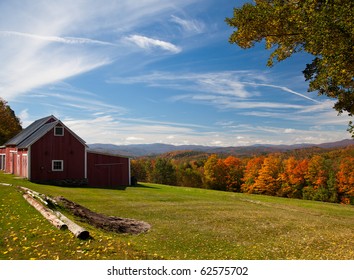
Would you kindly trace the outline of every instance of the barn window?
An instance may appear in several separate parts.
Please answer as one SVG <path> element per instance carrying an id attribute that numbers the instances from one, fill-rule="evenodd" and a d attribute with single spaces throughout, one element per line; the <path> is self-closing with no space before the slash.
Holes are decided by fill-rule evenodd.
<path id="1" fill-rule="evenodd" d="M 52 171 L 62 171 L 64 170 L 63 161 L 64 160 L 52 160 Z"/>
<path id="2" fill-rule="evenodd" d="M 54 129 L 54 135 L 57 136 L 64 136 L 64 128 L 61 126 L 56 126 Z"/>

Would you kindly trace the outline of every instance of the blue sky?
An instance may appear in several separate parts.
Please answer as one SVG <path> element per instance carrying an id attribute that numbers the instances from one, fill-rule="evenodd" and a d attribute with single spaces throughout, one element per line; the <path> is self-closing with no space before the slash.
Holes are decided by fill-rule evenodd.
<path id="1" fill-rule="evenodd" d="M 266 64 L 269 53 L 262 43 L 251 49 L 244 50 L 227 42 L 232 30 L 224 21 L 225 17 L 232 17 L 233 7 L 240 7 L 246 1 L 214 0 L 141 0 L 137 1 L 121 0 L 96 1 L 92 0 L 48 1 L 13 0 L 0 2 L 1 16 L 0 21 L 0 97 L 8 101 L 11 107 L 21 119 L 24 127 L 39 118 L 53 114 L 89 143 L 135 144 L 146 143 L 192 144 L 226 146 L 239 146 L 257 144 L 321 143 L 351 138 L 346 129 L 350 117 L 340 116 L 332 109 L 334 101 L 307 91 L 308 83 L 304 81 L 302 71 L 312 58 L 306 54 L 299 54 L 270 68 Z"/>

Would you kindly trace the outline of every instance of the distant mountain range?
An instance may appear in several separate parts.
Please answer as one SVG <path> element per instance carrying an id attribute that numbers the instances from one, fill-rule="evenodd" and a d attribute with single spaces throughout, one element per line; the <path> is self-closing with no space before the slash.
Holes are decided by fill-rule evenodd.
<path id="1" fill-rule="evenodd" d="M 132 157 L 155 155 L 176 151 L 195 151 L 209 153 L 226 154 L 242 156 L 264 153 L 281 152 L 289 151 L 299 149 L 315 147 L 320 148 L 339 148 L 354 145 L 354 140 L 346 139 L 345 140 L 334 142 L 319 144 L 306 144 L 284 145 L 264 145 L 260 144 L 249 146 L 227 147 L 208 146 L 196 145 L 175 145 L 155 143 L 156 144 L 140 144 L 124 145 L 102 144 L 98 143 L 89 145 L 90 150 L 104 153 L 108 153 Z"/>

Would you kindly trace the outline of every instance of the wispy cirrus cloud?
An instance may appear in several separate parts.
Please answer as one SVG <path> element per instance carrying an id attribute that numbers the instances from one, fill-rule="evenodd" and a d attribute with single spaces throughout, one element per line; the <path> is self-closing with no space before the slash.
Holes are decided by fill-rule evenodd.
<path id="1" fill-rule="evenodd" d="M 177 16 L 173 15 L 172 14 L 170 21 L 174 23 L 175 23 L 181 27 L 182 31 L 186 32 L 189 34 L 199 34 L 204 32 L 205 30 L 205 24 L 201 21 L 200 21 L 193 19 L 191 20 L 183 19 Z"/>
<path id="2" fill-rule="evenodd" d="M 324 131 L 326 125 L 338 125 L 345 126 L 350 119 L 347 115 L 338 117 L 333 109 L 333 100 L 315 98 L 304 93 L 296 91 L 286 86 L 282 85 L 280 81 L 276 81 L 266 73 L 255 71 L 223 71 L 219 72 L 193 73 L 184 73 L 174 74 L 166 72 L 157 72 L 139 76 L 112 78 L 107 82 L 126 84 L 142 84 L 152 87 L 168 89 L 173 92 L 165 98 L 171 102 L 186 103 L 207 106 L 236 115 L 246 123 L 256 120 L 262 122 L 266 120 L 274 125 L 274 129 L 267 129 L 268 134 L 274 132 L 285 134 L 299 126 L 307 127 L 303 131 L 308 131 L 315 135 L 316 128 L 311 132 L 313 127 L 323 127 Z M 245 135 L 253 132 L 246 131 L 242 132 L 239 127 L 234 130 L 230 127 L 231 131 Z M 287 128 L 283 128 L 282 122 L 287 122 Z M 259 128 L 255 132 L 264 130 Z"/>
<path id="3" fill-rule="evenodd" d="M 98 118 L 109 114 L 116 117 L 126 115 L 130 110 L 122 106 L 121 106 L 106 102 L 102 97 L 92 92 L 75 87 L 67 83 L 62 82 L 58 82 L 44 89 L 38 89 L 26 95 L 14 103 L 22 103 L 30 105 L 32 103 L 39 107 L 44 108 L 39 112 L 32 113 L 31 116 L 28 112 L 28 109 L 23 110 L 20 115 L 24 126 L 29 124 L 36 119 L 40 118 L 44 115 L 49 115 L 53 114 L 60 118 L 69 116 L 72 114 L 89 117 Z"/>
<path id="4" fill-rule="evenodd" d="M 254 75 L 249 71 L 231 71 L 227 72 L 201 73 L 180 73 L 156 72 L 150 74 L 137 76 L 125 77 L 117 77 L 107 80 L 108 83 L 132 84 L 139 83 L 148 84 L 148 86 L 157 87 L 161 87 L 180 90 L 189 92 L 194 91 L 196 95 L 198 92 L 209 93 L 214 93 L 220 95 L 229 95 L 242 98 L 247 98 L 256 94 L 253 91 L 246 90 L 246 86 L 242 81 L 249 81 L 250 79 L 258 81 L 264 81 L 265 76 L 259 73 Z"/>
<path id="5" fill-rule="evenodd" d="M 176 54 L 182 51 L 183 50 L 179 47 L 169 42 L 164 41 L 147 37 L 146 36 L 136 35 L 131 35 L 124 38 L 126 41 L 131 42 L 143 49 L 148 50 L 155 49 L 153 48 L 158 48 Z"/>
<path id="6" fill-rule="evenodd" d="M 120 60 L 129 61 L 129 57 L 136 56 L 129 46 L 120 39 L 130 34 L 135 34 L 142 24 L 148 26 L 153 24 L 166 13 L 170 14 L 179 9 L 197 1 L 195 0 L 184 0 L 176 3 L 160 0 L 131 1 L 125 0 L 119 1 L 107 0 L 104 5 L 93 0 L 63 1 L 52 1 L 38 0 L 35 5 L 30 0 L 24 0 L 21 4 L 21 8 L 13 1 L 0 2 L 0 7 L 2 14 L 0 21 L 0 60 L 2 64 L 0 71 L 0 96 L 10 101 L 35 89 L 106 66 Z M 159 34 L 154 34 L 152 38 L 136 35 L 132 35 L 128 38 L 141 48 L 163 50 L 169 53 L 180 53 L 181 47 L 160 38 Z"/>
<path id="7" fill-rule="evenodd" d="M 162 122 L 150 120 L 152 121 L 136 118 L 122 118 L 108 114 L 89 118 L 78 118 L 74 119 L 68 118 L 63 119 L 66 125 L 83 137 L 88 143 L 96 143 L 98 138 L 101 143 L 124 144 L 130 144 L 143 141 L 145 143 L 154 143 L 159 142 L 164 143 L 174 141 L 175 144 L 179 143 L 180 144 L 196 144 L 199 140 L 208 141 L 200 133 L 197 126 L 190 125 L 185 123 Z M 210 142 L 205 142 L 206 144 Z"/>
<path id="8" fill-rule="evenodd" d="M 180 73 L 176 74 L 163 72 L 156 72 L 145 75 L 130 77 L 118 77 L 110 79 L 106 82 L 113 83 L 131 84 L 138 83 L 143 83 L 155 87 L 161 87 L 177 89 L 183 91 L 194 92 L 187 95 L 177 96 L 173 97 L 174 100 L 186 100 L 189 96 L 195 100 L 212 99 L 211 93 L 217 96 L 223 95 L 227 96 L 231 96 L 241 101 L 246 101 L 252 98 L 262 96 L 262 88 L 270 88 L 294 95 L 302 99 L 316 103 L 320 103 L 319 101 L 304 94 L 295 91 L 287 87 L 269 83 L 270 78 L 267 74 L 256 71 L 222 71 L 220 72 L 192 73 Z M 267 107 L 267 101 L 264 101 L 264 107 Z M 256 105 L 260 100 L 254 100 Z M 200 91 L 204 95 L 198 95 Z M 229 104 L 232 100 L 228 100 Z"/>
<path id="9" fill-rule="evenodd" d="M 290 89 L 290 88 L 283 86 L 269 84 L 261 83 L 256 83 L 244 82 L 244 84 L 252 85 L 258 87 L 268 87 L 282 90 L 283 91 L 296 95 L 300 97 L 311 101 L 315 103 L 321 103 L 321 102 L 303 94 Z"/>
<path id="10" fill-rule="evenodd" d="M 92 44 L 97 45 L 116 46 L 113 43 L 96 40 L 91 39 L 87 38 L 67 37 L 50 36 L 46 36 L 28 33 L 19 32 L 13 31 L 0 31 L 0 36 L 17 36 L 31 39 L 44 41 L 57 43 L 70 44 Z"/>

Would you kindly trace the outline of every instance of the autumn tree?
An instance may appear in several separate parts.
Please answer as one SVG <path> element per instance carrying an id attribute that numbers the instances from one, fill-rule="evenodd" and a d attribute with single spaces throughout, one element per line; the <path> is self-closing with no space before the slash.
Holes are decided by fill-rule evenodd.
<path id="1" fill-rule="evenodd" d="M 0 145 L 2 145 L 17 134 L 22 130 L 21 124 L 19 118 L 17 117 L 16 116 L 14 112 L 7 103 L 6 101 L 0 98 Z"/>
<path id="2" fill-rule="evenodd" d="M 226 190 L 226 177 L 227 173 L 225 164 L 224 164 L 223 160 L 218 158 L 217 155 L 214 154 L 210 156 L 209 157 L 204 166 L 204 182 L 207 187 L 212 189 L 221 190 Z"/>
<path id="3" fill-rule="evenodd" d="M 236 29 L 229 39 L 230 43 L 234 43 L 243 48 L 250 48 L 265 39 L 265 47 L 272 50 L 267 65 L 272 66 L 275 61 L 281 61 L 299 52 L 304 51 L 314 56 L 313 60 L 308 64 L 303 72 L 306 79 L 310 82 L 308 91 L 316 91 L 321 95 L 326 95 L 337 100 L 334 108 L 340 113 L 346 112 L 352 117 L 354 113 L 354 34 L 354 1 L 344 0 L 300 0 L 254 0 L 255 4 L 247 3 L 240 8 L 235 8 L 233 18 L 227 18 L 226 22 L 232 27 Z M 353 123 L 349 130 L 354 138 Z"/>
<path id="4" fill-rule="evenodd" d="M 303 190 L 303 197 L 306 199 L 333 202 L 337 202 L 337 192 L 333 175 L 334 173 L 331 167 L 332 167 L 331 161 L 320 155 L 315 155 L 309 160 L 307 172 L 305 176 L 307 185 Z"/>
<path id="5" fill-rule="evenodd" d="M 337 186 L 338 190 L 339 198 L 342 203 L 349 204 L 354 204 L 354 158 L 352 157 L 346 157 L 341 160 L 340 166 L 336 177 L 337 181 Z"/>
<path id="6" fill-rule="evenodd" d="M 176 172 L 175 168 L 171 162 L 170 160 L 163 158 L 158 158 L 155 163 L 152 170 L 151 175 L 152 182 L 157 183 L 171 185 L 175 185 L 177 180 L 176 179 Z"/>
<path id="7" fill-rule="evenodd" d="M 224 160 L 224 164 L 226 168 L 226 179 L 225 177 L 226 183 L 226 190 L 236 192 L 240 192 L 241 190 L 244 167 L 243 164 L 241 160 L 235 157 L 231 156 L 229 156 Z"/>
<path id="8" fill-rule="evenodd" d="M 255 180 L 254 186 L 252 192 L 253 193 L 263 194 L 270 195 L 275 195 L 280 188 L 281 184 L 278 178 L 279 174 L 281 170 L 281 159 L 275 155 L 271 155 L 265 158 L 260 170 L 258 176 Z"/>
<path id="9" fill-rule="evenodd" d="M 138 181 L 148 182 L 148 174 L 146 166 L 146 160 L 142 159 L 134 159 L 132 160 L 131 161 L 131 175 Z"/>
<path id="10" fill-rule="evenodd" d="M 279 176 L 281 183 L 281 188 L 277 195 L 292 198 L 302 198 L 302 190 L 306 185 L 305 175 L 308 169 L 308 159 L 298 160 L 292 156 L 287 159 L 283 161 L 284 168 L 283 172 Z"/>
<path id="11" fill-rule="evenodd" d="M 177 168 L 177 184 L 182 186 L 200 188 L 203 186 L 202 178 L 202 174 L 200 168 L 194 163 L 196 162 L 187 162 L 189 163 L 184 163 L 180 164 Z"/>
<path id="12" fill-rule="evenodd" d="M 241 187 L 241 192 L 249 193 L 253 193 L 253 191 L 255 187 L 255 182 L 258 177 L 259 173 L 260 170 L 264 161 L 264 157 L 257 157 L 250 159 L 247 163 L 244 172 L 244 176 L 242 180 L 244 182 L 243 183 Z"/>

